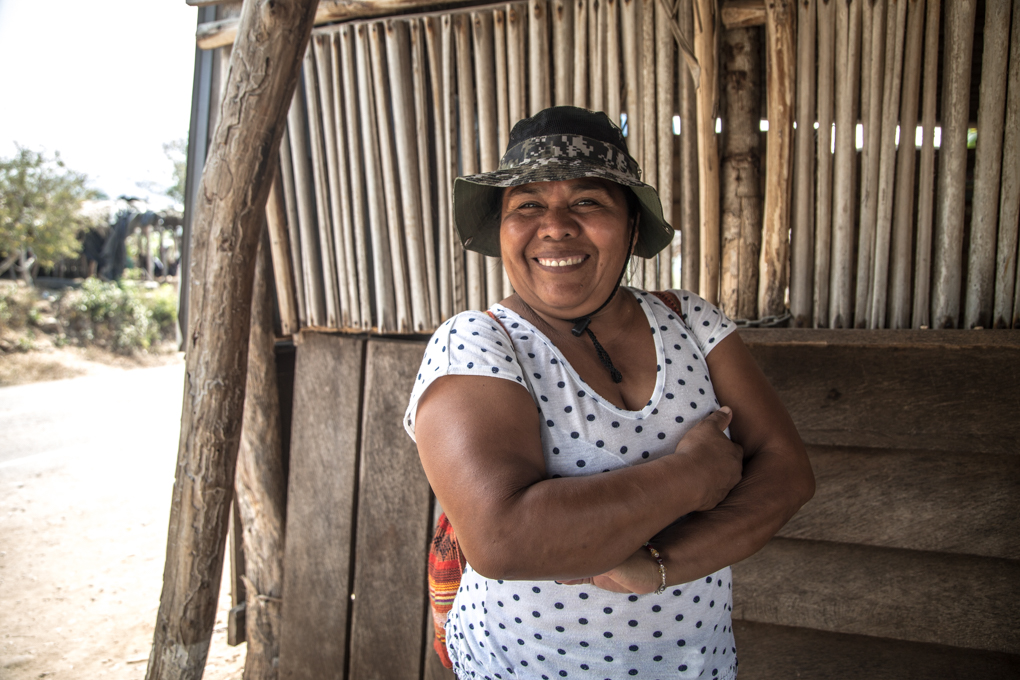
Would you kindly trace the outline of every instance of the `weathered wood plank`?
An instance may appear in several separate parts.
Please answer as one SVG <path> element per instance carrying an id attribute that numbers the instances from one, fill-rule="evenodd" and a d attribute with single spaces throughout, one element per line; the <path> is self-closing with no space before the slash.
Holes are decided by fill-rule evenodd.
<path id="1" fill-rule="evenodd" d="M 427 599 L 426 566 L 431 525 L 431 499 L 429 485 L 420 464 L 416 448 L 401 426 L 409 386 L 413 384 L 423 350 L 421 342 L 371 340 L 367 348 L 357 521 L 357 545 L 352 596 L 351 678 L 384 680 L 420 677 L 423 654 L 424 615 Z"/>
<path id="2" fill-rule="evenodd" d="M 957 680 L 984 680 L 988 678 L 1014 678 L 1020 676 L 1020 656 L 964 649 L 946 646 L 833 633 L 800 628 L 736 621 L 733 625 L 739 654 L 741 680 L 762 680 L 866 678 L 870 680 L 900 680 L 904 678 L 953 678 Z"/>
<path id="3" fill-rule="evenodd" d="M 346 640 L 350 583 L 349 578 L 352 525 L 359 440 L 358 431 L 360 404 L 358 388 L 362 383 L 362 358 L 365 343 L 362 339 L 305 332 L 296 356 L 285 553 L 283 619 L 280 647 L 280 676 L 282 680 L 317 680 L 335 676 L 338 668 L 346 668 Z M 328 499 L 330 511 L 324 511 L 324 499 Z"/>
<path id="4" fill-rule="evenodd" d="M 1020 560 L 1020 469 L 1014 456 L 938 452 L 829 447 L 807 447 L 817 483 L 815 497 L 780 531 L 781 536 L 927 551 L 957 553 Z"/>
<path id="5" fill-rule="evenodd" d="M 734 618 L 749 621 L 945 645 L 1017 654 L 1020 650 L 1020 637 L 1015 604 L 1020 596 L 1020 561 L 942 554 L 782 538 L 775 538 L 758 553 L 734 566 Z"/>
<path id="6" fill-rule="evenodd" d="M 741 331 L 752 352 L 791 413 L 804 440 L 811 444 L 962 451 L 976 453 L 1020 454 L 1020 420 L 1014 416 L 1020 411 L 1020 339 L 1014 334 L 970 332 L 890 331 L 879 334 L 850 330 L 842 332 L 792 329 L 777 331 Z"/>

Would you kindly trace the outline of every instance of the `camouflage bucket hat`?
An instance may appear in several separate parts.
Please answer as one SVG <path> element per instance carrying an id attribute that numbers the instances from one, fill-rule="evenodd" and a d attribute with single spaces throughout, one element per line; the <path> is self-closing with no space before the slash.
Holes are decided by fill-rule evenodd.
<path id="1" fill-rule="evenodd" d="M 628 154 L 625 137 L 605 113 L 569 106 L 560 106 L 546 109 L 517 123 L 511 133 L 507 150 L 496 171 L 456 178 L 454 186 L 454 220 L 462 243 L 466 249 L 495 257 L 500 257 L 499 227 L 502 189 L 535 182 L 556 181 L 592 177 L 613 181 L 631 190 L 637 196 L 640 215 L 638 240 L 634 249 L 634 255 L 651 258 L 671 242 L 675 231 L 663 218 L 660 200 L 655 189 L 641 181 L 638 163 Z"/>

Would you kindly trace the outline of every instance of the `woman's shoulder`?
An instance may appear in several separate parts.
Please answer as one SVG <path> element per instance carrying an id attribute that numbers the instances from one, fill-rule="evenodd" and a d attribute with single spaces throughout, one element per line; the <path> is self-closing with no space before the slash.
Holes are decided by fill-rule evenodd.
<path id="1" fill-rule="evenodd" d="M 501 322 L 483 311 L 469 310 L 455 315 L 441 324 L 427 342 L 421 363 L 412 388 L 408 412 L 404 419 L 405 427 L 413 437 L 413 415 L 418 401 L 427 388 L 441 377 L 453 375 L 477 376 L 508 380 L 526 386 L 523 372 L 508 336 L 501 326 Z"/>
<path id="2" fill-rule="evenodd" d="M 681 289 L 668 289 L 670 290 L 649 292 L 640 290 L 635 290 L 639 300 L 649 300 L 650 306 L 656 314 L 665 314 L 668 320 L 673 320 L 674 313 L 679 312 L 679 322 L 689 329 L 693 338 L 705 356 L 720 342 L 736 329 L 736 324 L 718 307 L 692 291 Z M 666 296 L 665 301 L 659 296 Z"/>

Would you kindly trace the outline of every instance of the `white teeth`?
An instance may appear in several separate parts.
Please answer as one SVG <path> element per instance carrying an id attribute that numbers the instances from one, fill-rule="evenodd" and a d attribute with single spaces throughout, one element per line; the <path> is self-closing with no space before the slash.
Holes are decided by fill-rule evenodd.
<path id="1" fill-rule="evenodd" d="M 560 267 L 573 265 L 581 263 L 584 259 L 584 256 L 574 258 L 557 260 L 553 259 L 538 258 L 538 262 L 544 266 Z"/>

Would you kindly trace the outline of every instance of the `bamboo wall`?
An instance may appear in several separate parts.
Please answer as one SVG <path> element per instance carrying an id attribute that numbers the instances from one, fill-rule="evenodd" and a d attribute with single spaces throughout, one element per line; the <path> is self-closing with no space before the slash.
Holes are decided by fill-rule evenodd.
<path id="1" fill-rule="evenodd" d="M 1020 2 L 1005 0 L 934 2 L 927 0 L 802 0 L 797 7 L 796 66 L 786 75 L 793 83 L 796 129 L 770 131 L 772 141 L 793 137 L 792 167 L 767 167 L 774 157 L 761 153 L 751 168 L 790 201 L 732 231 L 726 226 L 754 181 L 730 182 L 726 177 L 728 136 L 757 123 L 766 107 L 730 107 L 725 86 L 714 108 L 722 119 L 722 227 L 700 217 L 699 188 L 694 84 L 675 36 L 691 36 L 691 3 L 647 0 L 532 0 L 521 3 L 319 27 L 312 38 L 281 151 L 283 205 L 294 285 L 277 291 L 293 327 L 405 333 L 428 332 L 458 310 L 486 307 L 511 292 L 498 260 L 463 251 L 453 233 L 450 190 L 454 176 L 495 169 L 514 121 L 554 103 L 603 109 L 625 124 L 630 150 L 662 197 L 665 215 L 679 230 L 672 247 L 653 261 L 636 260 L 629 282 L 648 289 L 684 286 L 708 295 L 739 319 L 792 315 L 793 325 L 831 328 L 1020 327 L 1020 273 L 1016 267 L 1020 188 Z M 731 60 L 723 58 L 721 74 L 702 69 L 701 85 L 730 77 Z M 779 286 L 780 311 L 762 301 L 758 291 Z M 716 263 L 699 253 L 698 243 L 722 243 Z M 770 62 L 763 91 L 775 98 L 777 71 Z M 761 54 L 750 54 L 750 69 L 767 73 Z M 758 27 L 770 55 L 775 29 Z M 967 145 L 976 128 L 976 149 Z M 724 46 L 733 31 L 721 31 Z"/>

